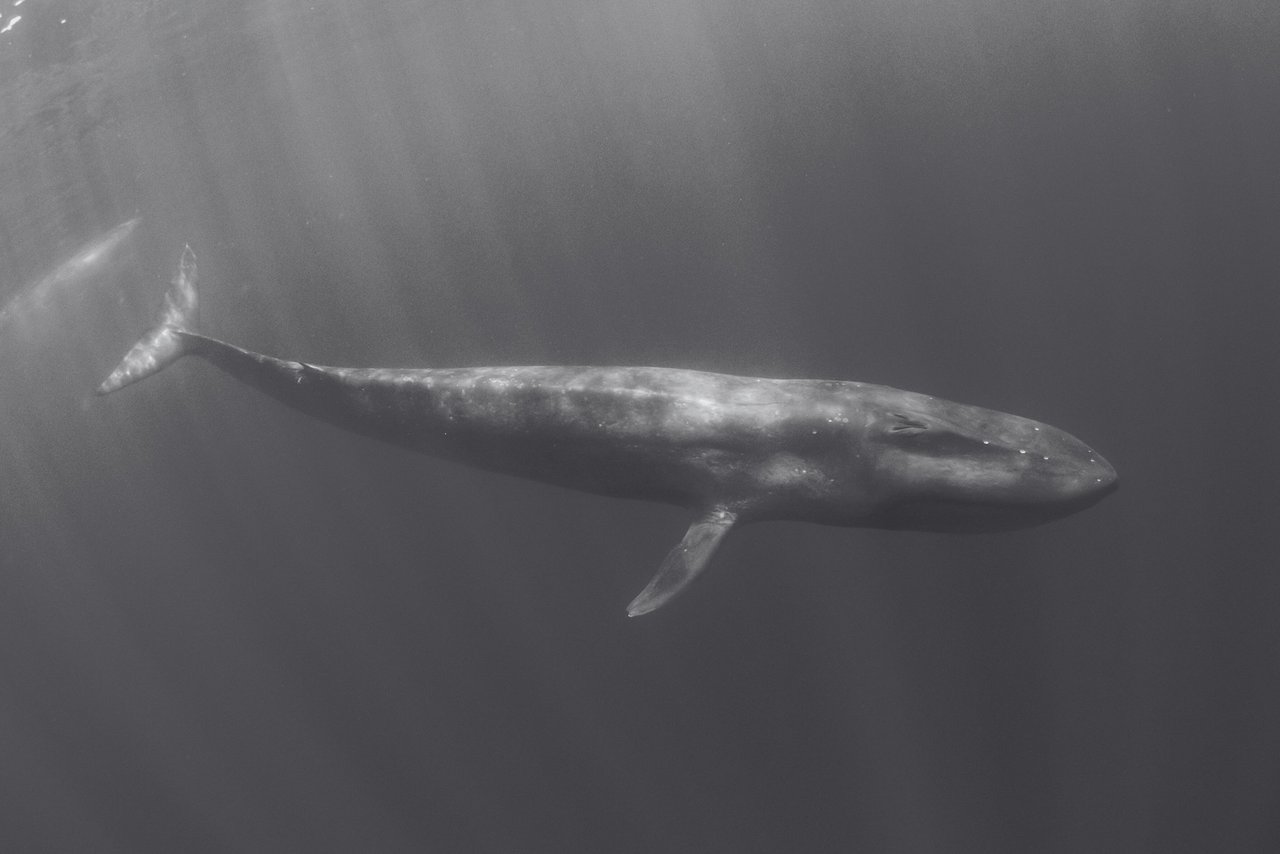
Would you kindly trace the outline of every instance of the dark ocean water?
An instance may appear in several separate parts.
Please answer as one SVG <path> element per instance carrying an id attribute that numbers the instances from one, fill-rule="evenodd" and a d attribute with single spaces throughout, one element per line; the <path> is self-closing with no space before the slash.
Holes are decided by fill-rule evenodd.
<path id="1" fill-rule="evenodd" d="M 0 850 L 30 852 L 1260 852 L 1280 851 L 1280 238 L 1280 6 L 1272 0 L 867 0 L 601 0 L 539 3 L 26 1 L 5 12 L 0 47 L 0 414 Z M 761 523 L 733 534 L 705 578 L 663 611 L 630 621 L 624 609 L 689 523 L 683 510 L 572 493 L 422 458 L 305 419 L 193 359 L 107 399 L 91 392 L 146 326 L 186 242 L 201 260 L 202 330 L 263 352 L 333 365 L 653 364 L 757 375 L 874 381 L 1026 415 L 1065 428 L 1099 449 L 1120 470 L 1122 490 L 1082 515 L 1022 533 L 950 536 Z M 141 221 L 118 245 L 53 279 L 50 272 L 131 217 Z"/>

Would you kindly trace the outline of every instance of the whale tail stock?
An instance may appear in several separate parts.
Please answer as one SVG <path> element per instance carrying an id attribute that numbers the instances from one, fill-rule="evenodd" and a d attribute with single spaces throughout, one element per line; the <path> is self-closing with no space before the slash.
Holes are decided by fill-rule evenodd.
<path id="1" fill-rule="evenodd" d="M 182 333 L 190 331 L 195 323 L 198 303 L 196 286 L 197 270 L 195 255 L 188 244 L 184 249 L 177 273 L 165 297 L 155 325 L 139 340 L 97 390 L 98 394 L 107 394 L 156 373 L 182 356 L 186 351 Z"/>

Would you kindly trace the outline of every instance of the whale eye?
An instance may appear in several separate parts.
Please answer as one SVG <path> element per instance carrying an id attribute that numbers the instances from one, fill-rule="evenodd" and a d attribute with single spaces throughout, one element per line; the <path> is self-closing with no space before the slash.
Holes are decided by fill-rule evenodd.
<path id="1" fill-rule="evenodd" d="M 892 434 L 910 436 L 925 432 L 929 429 L 927 424 L 898 413 L 891 414 L 897 422 L 889 429 Z"/>

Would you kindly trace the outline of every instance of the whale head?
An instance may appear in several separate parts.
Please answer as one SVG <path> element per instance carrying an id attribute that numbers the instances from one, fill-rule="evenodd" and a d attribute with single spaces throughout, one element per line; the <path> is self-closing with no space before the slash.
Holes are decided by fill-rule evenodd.
<path id="1" fill-rule="evenodd" d="M 1029 527 L 1075 513 L 1092 505 L 1117 488 L 1119 479 L 1113 467 L 1096 451 L 1063 430 L 1021 416 L 882 387 L 867 412 L 864 443 L 871 448 L 869 477 L 875 494 L 875 508 L 862 524 L 873 527 L 934 531 L 996 531 Z"/>

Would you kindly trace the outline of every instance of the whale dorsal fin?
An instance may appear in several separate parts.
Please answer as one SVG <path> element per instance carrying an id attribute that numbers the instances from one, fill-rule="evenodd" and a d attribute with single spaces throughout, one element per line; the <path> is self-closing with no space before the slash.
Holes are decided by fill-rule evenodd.
<path id="1" fill-rule="evenodd" d="M 628 615 L 634 617 L 656 610 L 678 594 L 704 569 L 723 538 L 733 528 L 737 515 L 723 506 L 712 508 L 692 523 L 681 542 L 670 551 L 650 583 L 628 606 Z"/>

